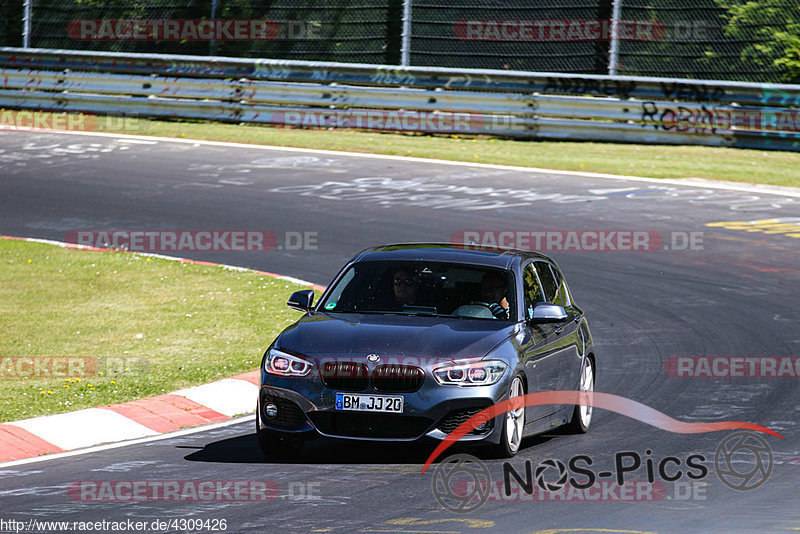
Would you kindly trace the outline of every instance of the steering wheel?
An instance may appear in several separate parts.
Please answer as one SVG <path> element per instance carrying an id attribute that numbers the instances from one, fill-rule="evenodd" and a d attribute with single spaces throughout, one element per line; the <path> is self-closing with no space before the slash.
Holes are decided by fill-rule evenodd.
<path id="1" fill-rule="evenodd" d="M 494 318 L 502 319 L 508 317 L 508 310 L 504 308 L 499 304 L 495 303 L 488 303 L 480 301 L 476 301 L 471 304 L 482 306 L 488 308 Z M 502 310 L 504 316 L 499 317 L 496 313 L 498 310 Z"/>
<path id="2" fill-rule="evenodd" d="M 472 302 L 472 303 L 460 306 L 453 311 L 452 315 L 462 317 L 485 318 L 492 319 L 496 318 L 491 309 L 491 305 L 489 303 L 479 302 Z"/>

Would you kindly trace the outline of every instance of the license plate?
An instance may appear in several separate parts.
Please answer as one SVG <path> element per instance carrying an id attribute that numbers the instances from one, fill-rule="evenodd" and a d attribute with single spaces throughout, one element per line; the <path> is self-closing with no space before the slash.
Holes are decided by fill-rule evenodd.
<path id="1" fill-rule="evenodd" d="M 354 411 L 381 412 L 386 413 L 403 413 L 403 408 L 404 400 L 402 396 L 386 396 L 366 395 L 342 393 L 336 393 L 336 401 L 335 410 Z"/>

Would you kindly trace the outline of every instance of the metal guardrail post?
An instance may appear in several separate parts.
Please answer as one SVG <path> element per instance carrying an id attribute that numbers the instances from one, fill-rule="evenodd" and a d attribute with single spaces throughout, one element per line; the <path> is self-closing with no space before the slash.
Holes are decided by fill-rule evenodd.
<path id="1" fill-rule="evenodd" d="M 23 7 L 23 48 L 30 48 L 30 43 L 32 20 L 32 6 L 33 0 L 24 0 Z"/>
<path id="2" fill-rule="evenodd" d="M 612 76 L 617 75 L 618 71 L 619 57 L 619 23 L 621 15 L 622 5 L 622 0 L 613 0 L 610 43 L 609 56 L 609 68 L 608 73 Z"/>
<path id="3" fill-rule="evenodd" d="M 412 0 L 403 0 L 402 38 L 401 49 L 401 66 L 410 66 L 411 37 L 412 24 Z"/>

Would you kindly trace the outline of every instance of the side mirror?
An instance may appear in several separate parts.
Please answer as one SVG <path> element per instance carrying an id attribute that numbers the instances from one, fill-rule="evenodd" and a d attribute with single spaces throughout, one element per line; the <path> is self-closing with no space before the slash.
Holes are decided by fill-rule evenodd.
<path id="1" fill-rule="evenodd" d="M 536 304 L 533 311 L 533 316 L 528 322 L 532 324 L 559 323 L 566 321 L 568 316 L 565 310 L 562 306 L 544 302 Z"/>
<path id="2" fill-rule="evenodd" d="M 313 307 L 314 294 L 314 290 L 301 290 L 292 294 L 287 303 L 288 307 L 303 312 L 309 311 Z"/>

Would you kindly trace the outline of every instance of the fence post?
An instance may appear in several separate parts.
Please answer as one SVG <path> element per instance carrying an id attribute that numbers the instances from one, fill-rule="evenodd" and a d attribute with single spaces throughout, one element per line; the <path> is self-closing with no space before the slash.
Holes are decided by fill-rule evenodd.
<path id="1" fill-rule="evenodd" d="M 619 57 L 619 21 L 621 16 L 622 4 L 622 0 L 613 0 L 611 28 L 611 35 L 609 55 L 609 66 L 608 75 L 617 75 L 618 71 Z"/>
<path id="2" fill-rule="evenodd" d="M 216 15 L 218 7 L 218 0 L 212 0 L 211 5 L 211 16 L 210 16 L 212 23 L 216 19 Z M 215 56 L 216 54 L 216 41 L 213 35 L 209 45 L 209 51 L 210 55 Z M 216 33 L 214 31 L 214 36 Z"/>
<path id="3" fill-rule="evenodd" d="M 402 38 L 401 49 L 401 66 L 409 66 L 410 62 L 411 34 L 412 10 L 412 0 L 403 0 Z"/>
<path id="4" fill-rule="evenodd" d="M 24 0 L 23 7 L 23 48 L 30 48 L 31 27 L 32 23 L 32 4 L 33 0 Z"/>

